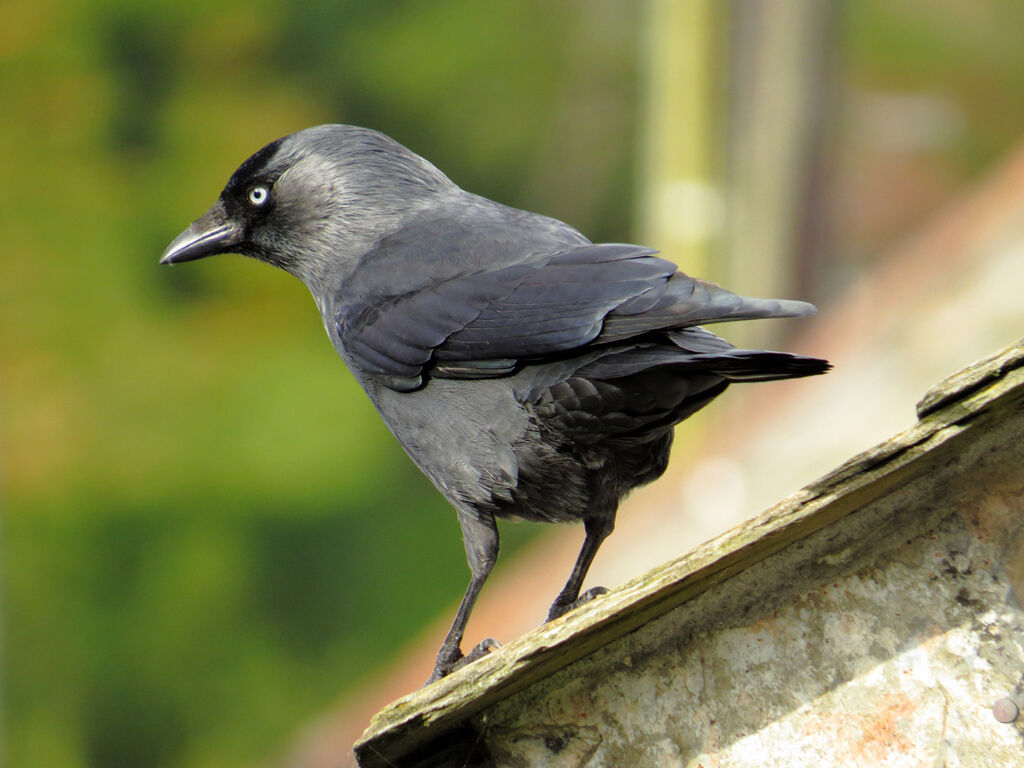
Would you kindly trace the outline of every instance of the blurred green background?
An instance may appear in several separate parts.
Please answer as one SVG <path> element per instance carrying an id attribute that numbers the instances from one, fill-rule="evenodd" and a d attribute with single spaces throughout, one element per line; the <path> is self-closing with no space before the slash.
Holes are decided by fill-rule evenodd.
<path id="1" fill-rule="evenodd" d="M 373 2 L 42 0 L 0 3 L 0 364 L 4 765 L 42 768 L 252 765 L 281 753 L 302 724 L 386 662 L 418 629 L 461 596 L 467 573 L 455 516 L 399 449 L 330 347 L 305 288 L 282 273 L 233 256 L 175 270 L 156 267 L 162 247 L 213 201 L 228 176 L 245 157 L 273 138 L 321 122 L 346 122 L 376 127 L 413 148 L 473 192 L 567 220 L 596 240 L 637 241 L 640 148 L 646 120 L 644 48 L 652 32 L 642 3 L 460 0 Z M 882 246 L 920 220 L 1014 144 L 1024 123 L 1024 6 L 1015 2 L 865 0 L 834 5 L 827 57 L 839 98 L 830 110 L 829 157 L 840 170 L 833 226 L 837 271 L 805 286 L 811 300 L 839 290 L 834 274 L 856 274 Z M 923 94 L 947 130 L 935 141 L 889 156 L 864 144 L 857 99 L 877 93 Z M 903 217 L 865 214 L 864 169 L 894 163 L 921 182 L 902 197 Z M 745 2 L 721 3 L 705 33 L 724 48 Z M 515 551 L 537 527 L 505 526 L 502 552 Z M 729 102 L 729 79 L 720 73 L 711 78 L 715 103 Z M 729 135 L 712 136 L 719 157 Z"/>

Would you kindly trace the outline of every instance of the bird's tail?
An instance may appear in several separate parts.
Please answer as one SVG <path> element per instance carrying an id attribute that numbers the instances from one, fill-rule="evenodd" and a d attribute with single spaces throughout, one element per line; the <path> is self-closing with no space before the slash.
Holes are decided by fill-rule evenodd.
<path id="1" fill-rule="evenodd" d="M 808 356 L 782 352 L 737 348 L 722 338 L 700 327 L 667 332 L 670 340 L 679 348 L 689 353 L 687 364 L 703 366 L 730 381 L 767 381 L 823 374 L 831 369 L 831 364 L 825 360 Z M 785 302 L 795 304 L 803 302 Z"/>
<path id="2" fill-rule="evenodd" d="M 730 354 L 715 356 L 715 360 L 709 361 L 709 368 L 727 380 L 733 382 L 758 382 L 803 377 L 823 374 L 832 368 L 831 364 L 822 359 L 800 355 L 780 352 L 737 349 Z"/>
<path id="3" fill-rule="evenodd" d="M 790 353 L 737 348 L 727 341 L 700 326 L 664 332 L 670 344 L 653 340 L 646 343 L 619 347 L 612 346 L 574 370 L 572 375 L 596 379 L 616 379 L 655 369 L 668 369 L 681 373 L 709 373 L 731 382 L 764 381 L 811 376 L 825 373 L 832 367 L 826 360 Z"/>

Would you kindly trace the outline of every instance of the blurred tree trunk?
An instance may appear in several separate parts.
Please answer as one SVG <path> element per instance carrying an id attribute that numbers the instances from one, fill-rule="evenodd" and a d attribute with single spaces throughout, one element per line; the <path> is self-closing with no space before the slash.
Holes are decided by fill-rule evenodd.
<path id="1" fill-rule="evenodd" d="M 727 213 L 722 248 L 722 278 L 730 289 L 749 295 L 814 299 L 813 270 L 815 255 L 828 248 L 829 197 L 823 160 L 827 136 L 830 95 L 834 93 L 836 5 L 833 0 L 737 0 L 731 5 L 728 134 L 724 180 Z M 780 324 L 756 323 L 728 330 L 731 339 L 754 346 L 770 343 Z"/>
<path id="2" fill-rule="evenodd" d="M 638 240 L 656 247 L 688 273 L 713 280 L 735 291 L 753 296 L 814 298 L 811 269 L 816 255 L 827 248 L 829 199 L 823 165 L 829 96 L 832 91 L 835 0 L 736 0 L 729 4 L 706 0 L 648 0 L 642 48 L 644 89 L 641 174 L 638 186 Z M 716 329 L 738 345 L 774 347 L 788 328 L 784 321 L 734 324 Z M 676 457 L 687 456 L 679 447 L 696 445 L 722 407 L 696 415 L 677 439 Z"/>
<path id="3" fill-rule="evenodd" d="M 715 50 L 720 50 L 719 9 L 725 7 L 711 0 L 650 0 L 647 7 L 646 33 L 641 52 L 645 59 L 641 178 L 637 217 L 639 240 L 659 248 L 664 255 L 692 275 L 710 275 L 709 250 L 720 230 L 722 208 L 713 168 L 716 128 L 714 96 Z"/>

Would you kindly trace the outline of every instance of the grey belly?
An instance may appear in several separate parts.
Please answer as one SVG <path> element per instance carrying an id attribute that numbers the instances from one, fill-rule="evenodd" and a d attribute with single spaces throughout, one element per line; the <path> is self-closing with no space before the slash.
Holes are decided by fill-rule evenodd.
<path id="1" fill-rule="evenodd" d="M 539 420 L 533 408 L 514 397 L 514 378 L 479 380 L 434 379 L 424 389 L 405 394 L 382 388 L 371 395 L 386 423 L 414 461 L 455 507 L 506 517 L 548 522 L 568 522 L 614 509 L 620 498 L 632 488 L 655 479 L 664 471 L 672 436 L 671 427 L 634 444 L 624 444 L 621 440 L 589 445 L 584 451 L 552 424 Z"/>
<path id="2" fill-rule="evenodd" d="M 519 462 L 515 452 L 537 432 L 524 406 L 513 397 L 506 380 L 464 380 L 434 379 L 422 390 L 404 393 L 381 388 L 371 396 L 384 420 L 411 458 L 453 504 L 475 506 L 503 506 L 513 502 L 513 495 L 519 479 Z"/>

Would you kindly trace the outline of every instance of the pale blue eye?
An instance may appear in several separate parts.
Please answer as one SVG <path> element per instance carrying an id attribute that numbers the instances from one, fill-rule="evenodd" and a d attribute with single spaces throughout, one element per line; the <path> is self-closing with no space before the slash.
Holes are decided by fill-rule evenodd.
<path id="1" fill-rule="evenodd" d="M 254 206 L 261 206 L 265 204 L 269 198 L 269 191 L 267 187 L 260 185 L 251 188 L 248 194 L 248 201 Z"/>

